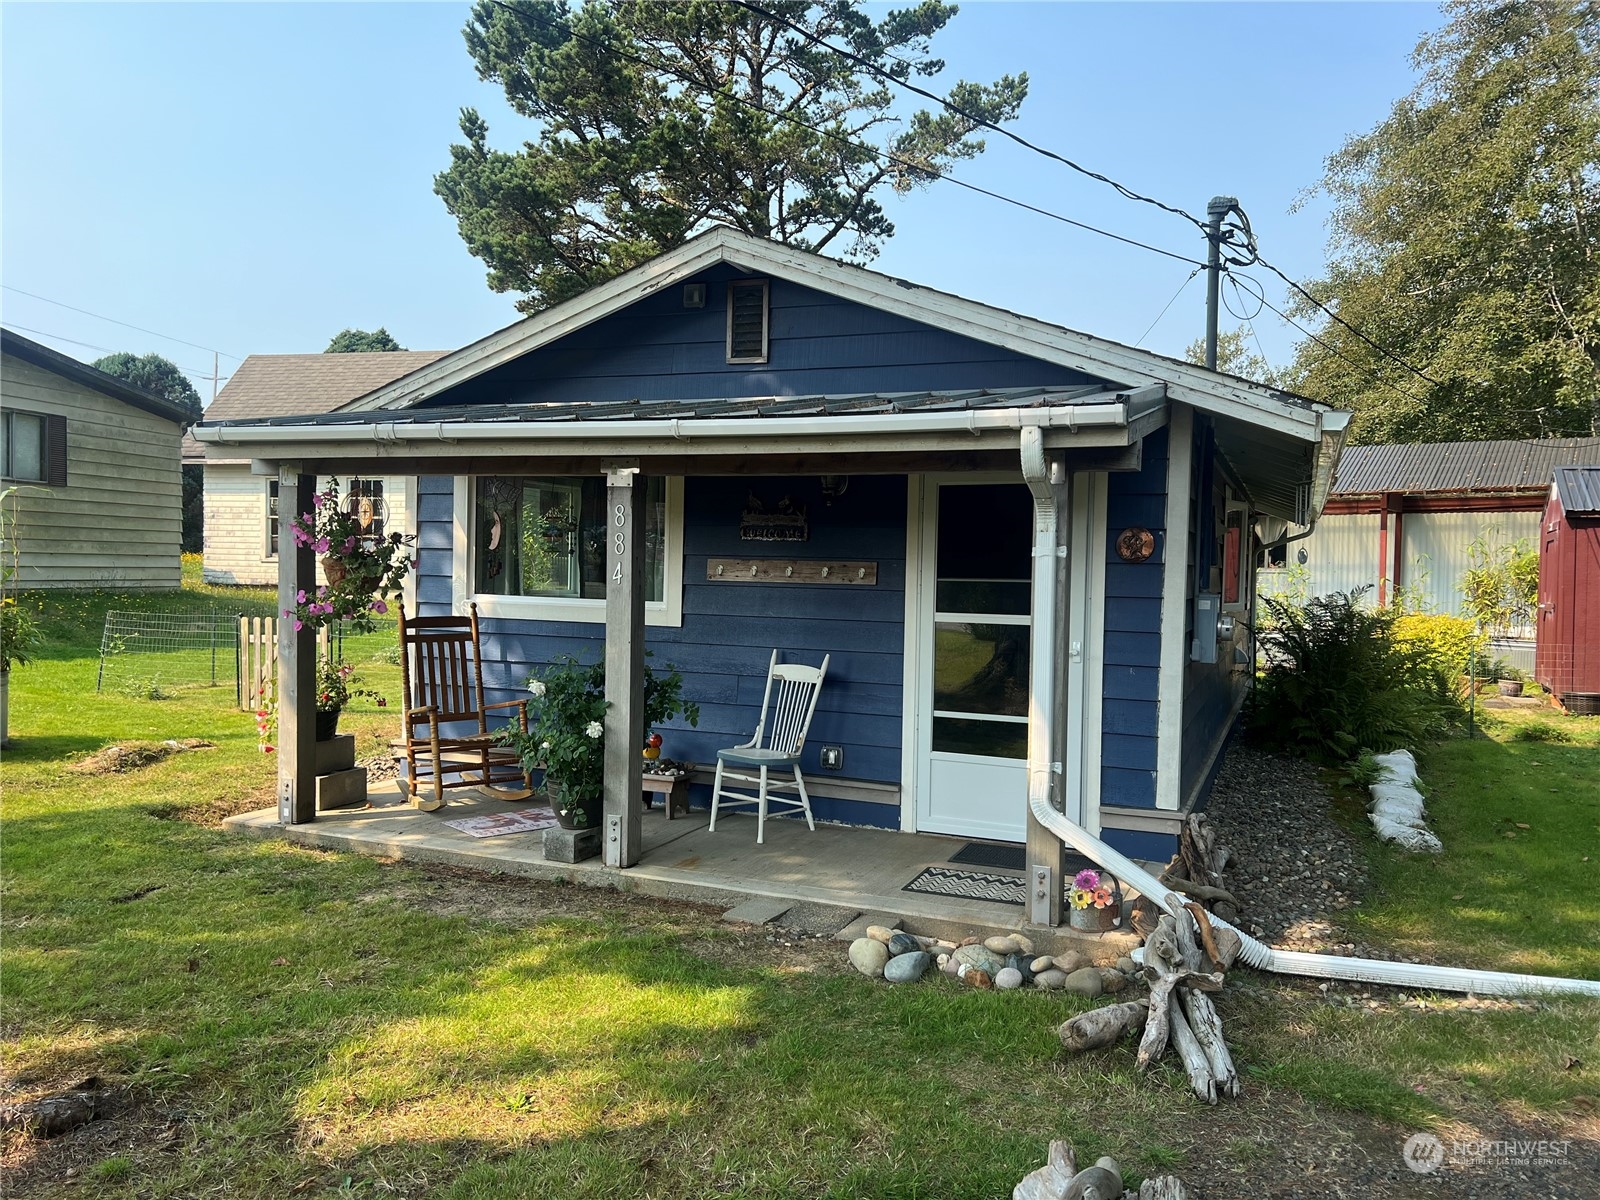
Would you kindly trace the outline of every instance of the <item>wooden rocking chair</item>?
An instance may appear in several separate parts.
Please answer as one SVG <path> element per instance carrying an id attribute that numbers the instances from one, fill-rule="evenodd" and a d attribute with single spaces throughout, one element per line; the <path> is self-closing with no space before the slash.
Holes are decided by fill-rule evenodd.
<path id="1" fill-rule="evenodd" d="M 443 806 L 445 788 L 479 788 L 503 800 L 521 800 L 533 795 L 532 781 L 512 748 L 497 743 L 488 723 L 489 714 L 499 710 L 514 711 L 523 732 L 528 730 L 527 699 L 485 704 L 482 680 L 480 638 L 476 605 L 470 605 L 468 616 L 408 617 L 402 605 L 398 615 L 403 699 L 402 736 L 391 744 L 398 758 L 402 752 L 407 765 L 406 788 L 414 806 L 431 812 Z M 421 787 L 431 782 L 432 797 L 424 798 Z"/>

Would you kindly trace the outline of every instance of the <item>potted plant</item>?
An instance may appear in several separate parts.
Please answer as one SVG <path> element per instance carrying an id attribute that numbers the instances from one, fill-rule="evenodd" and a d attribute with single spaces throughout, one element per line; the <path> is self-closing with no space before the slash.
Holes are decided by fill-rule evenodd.
<path id="1" fill-rule="evenodd" d="M 1518 668 L 1507 664 L 1501 663 L 1498 668 L 1497 688 L 1500 694 L 1507 697 L 1516 697 L 1522 695 L 1526 677 L 1525 673 Z"/>
<path id="2" fill-rule="evenodd" d="M 604 719 L 608 704 L 604 695 L 604 663 L 600 662 L 585 666 L 568 655 L 529 679 L 529 730 L 525 735 L 515 726 L 506 727 L 499 739 L 516 750 L 525 768 L 544 770 L 546 792 L 559 823 L 568 828 L 587 828 L 598 824 L 604 790 Z M 651 727 L 680 717 L 697 726 L 700 708 L 682 698 L 682 674 L 674 667 L 657 674 L 646 661 L 645 668 L 644 707 L 636 744 L 643 744 Z"/>
<path id="3" fill-rule="evenodd" d="M 29 612 L 20 605 L 15 596 L 4 596 L 0 601 L 0 746 L 9 745 L 8 711 L 10 671 L 13 665 L 27 665 L 38 642 L 38 628 Z"/>
<path id="4" fill-rule="evenodd" d="M 386 707 L 387 699 L 374 690 L 361 685 L 352 666 L 323 658 L 318 664 L 316 693 L 315 734 L 316 741 L 328 741 L 336 735 L 339 716 L 343 708 L 357 695 L 373 699 L 379 707 Z"/>
<path id="5" fill-rule="evenodd" d="M 1069 897 L 1070 904 L 1068 922 L 1073 928 L 1096 931 L 1106 931 L 1119 927 L 1121 922 L 1121 891 L 1119 882 L 1108 873 L 1085 869 L 1076 874 Z"/>
<path id="6" fill-rule="evenodd" d="M 318 554 L 326 583 L 311 591 L 299 590 L 294 608 L 285 609 L 283 615 L 295 621 L 295 629 L 323 627 L 337 620 L 347 621 L 354 632 L 372 632 L 376 627 L 375 617 L 388 612 L 388 597 L 398 594 L 411 565 L 411 536 L 396 532 L 378 538 L 363 530 L 358 514 L 341 505 L 337 479 L 314 497 L 313 511 L 300 513 L 290 524 L 295 546 L 310 546 Z"/>

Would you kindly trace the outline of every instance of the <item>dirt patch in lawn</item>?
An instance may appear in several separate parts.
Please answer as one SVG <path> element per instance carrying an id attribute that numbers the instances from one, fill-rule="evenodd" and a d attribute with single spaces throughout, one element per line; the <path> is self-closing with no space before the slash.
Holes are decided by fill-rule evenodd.
<path id="1" fill-rule="evenodd" d="M 163 761 L 177 754 L 192 751 L 216 748 L 216 743 L 198 738 L 168 740 L 163 742 L 137 741 L 110 746 L 70 766 L 68 770 L 76 774 L 99 775 L 128 772 Z"/>
<path id="2" fill-rule="evenodd" d="M 230 817 L 275 805 L 274 787 L 268 783 L 241 794 L 234 789 L 206 799 L 183 803 L 167 803 L 151 806 L 145 810 L 150 816 L 163 820 L 175 820 L 220 829 L 224 820 Z"/>

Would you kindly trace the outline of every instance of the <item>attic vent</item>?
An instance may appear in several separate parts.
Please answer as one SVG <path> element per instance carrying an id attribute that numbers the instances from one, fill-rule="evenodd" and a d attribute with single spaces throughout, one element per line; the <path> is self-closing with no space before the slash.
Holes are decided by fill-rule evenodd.
<path id="1" fill-rule="evenodd" d="M 768 280 L 731 282 L 728 286 L 728 316 L 727 363 L 765 363 L 768 359 Z"/>

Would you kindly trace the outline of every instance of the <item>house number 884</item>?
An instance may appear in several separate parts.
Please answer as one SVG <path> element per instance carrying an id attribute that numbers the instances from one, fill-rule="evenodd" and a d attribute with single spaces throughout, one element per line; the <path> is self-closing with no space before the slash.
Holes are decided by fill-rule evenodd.
<path id="1" fill-rule="evenodd" d="M 613 581 L 621 582 L 624 578 L 622 560 L 626 550 L 626 506 L 618 502 L 614 509 L 614 523 L 618 528 L 614 535 L 614 546 L 618 559 L 612 574 Z"/>

